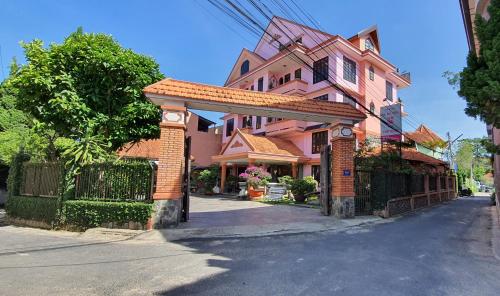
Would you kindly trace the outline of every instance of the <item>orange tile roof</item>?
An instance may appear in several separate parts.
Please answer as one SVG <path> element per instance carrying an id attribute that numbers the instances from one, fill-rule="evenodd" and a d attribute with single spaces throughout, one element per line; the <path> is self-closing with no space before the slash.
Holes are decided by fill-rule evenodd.
<path id="1" fill-rule="evenodd" d="M 409 139 L 414 141 L 420 144 L 423 144 L 427 142 L 444 141 L 441 137 L 439 137 L 436 133 L 426 126 L 422 124 L 413 132 L 406 132 L 405 134 Z"/>
<path id="2" fill-rule="evenodd" d="M 304 153 L 294 144 L 291 141 L 275 137 L 270 137 L 258 136 L 240 132 L 240 134 L 247 142 L 250 145 L 254 152 L 270 154 L 275 154 L 284 155 L 304 157 Z"/>
<path id="3" fill-rule="evenodd" d="M 308 113 L 314 113 L 322 115 L 341 117 L 358 120 L 362 120 L 367 117 L 364 113 L 347 103 L 334 102 L 309 99 L 302 97 L 277 94 L 221 87 L 183 81 L 168 78 L 148 86 L 144 90 L 144 94 L 171 96 L 206 102 L 223 103 L 228 103 L 235 105 L 271 108 Z"/>
<path id="4" fill-rule="evenodd" d="M 429 164 L 434 165 L 443 165 L 447 164 L 447 163 L 443 161 L 427 155 L 416 150 L 417 149 L 411 148 L 403 148 L 402 151 L 402 158 L 406 160 L 420 162 Z M 368 154 L 374 155 L 378 155 L 381 153 L 381 149 L 382 148 L 378 147 L 372 151 Z M 395 152 L 399 151 L 398 150 L 394 148 L 390 148 L 391 149 Z"/>
<path id="5" fill-rule="evenodd" d="M 130 142 L 121 147 L 117 152 L 119 157 L 134 158 L 143 158 L 151 160 L 158 160 L 160 152 L 160 139 L 150 139 L 148 140 L 141 140 L 138 142 Z M 194 158 L 191 154 L 191 160 L 194 160 Z"/>

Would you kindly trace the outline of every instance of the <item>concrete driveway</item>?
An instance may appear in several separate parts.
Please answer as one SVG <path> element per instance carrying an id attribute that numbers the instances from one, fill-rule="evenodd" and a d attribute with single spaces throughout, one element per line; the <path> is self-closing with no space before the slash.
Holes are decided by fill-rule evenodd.
<path id="1" fill-rule="evenodd" d="M 304 206 L 284 205 L 274 205 L 253 201 L 247 201 L 225 196 L 196 196 L 191 196 L 190 205 L 190 220 L 185 223 L 181 223 L 179 227 L 174 229 L 155 230 L 138 235 L 137 240 L 157 241 L 172 241 L 190 239 L 222 238 L 233 237 L 254 237 L 285 234 L 292 234 L 332 230 L 339 230 L 368 223 L 382 222 L 382 218 L 371 216 L 357 217 L 353 219 L 338 219 L 332 216 L 322 216 L 319 209 Z"/>
<path id="2" fill-rule="evenodd" d="M 181 228 L 199 228 L 229 226 L 257 225 L 286 223 L 299 222 L 319 222 L 324 221 L 326 217 L 322 216 L 318 208 L 314 208 L 286 205 L 272 205 L 254 201 L 240 200 L 233 197 L 215 196 L 199 196 L 193 195 L 190 201 L 190 218 L 189 222 L 181 224 Z"/>

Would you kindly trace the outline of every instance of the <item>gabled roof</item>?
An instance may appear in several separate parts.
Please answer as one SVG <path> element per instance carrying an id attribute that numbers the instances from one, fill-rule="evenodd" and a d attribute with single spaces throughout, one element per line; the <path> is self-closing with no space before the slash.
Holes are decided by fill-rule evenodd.
<path id="1" fill-rule="evenodd" d="M 229 146 L 230 147 L 235 144 L 235 138 L 241 138 L 250 149 L 248 152 L 254 152 L 258 153 L 271 154 L 283 156 L 289 156 L 304 157 L 303 152 L 294 144 L 291 141 L 280 138 L 274 137 L 257 136 L 244 132 L 237 128 L 235 132 L 231 137 L 220 153 L 222 156 Z"/>
<path id="2" fill-rule="evenodd" d="M 361 31 L 349 38 L 348 39 L 351 43 L 355 43 L 356 40 L 364 36 L 368 35 L 373 42 L 374 42 L 374 46 L 377 48 L 378 52 L 381 52 L 380 43 L 378 35 L 378 29 L 377 25 L 373 25 Z"/>
<path id="3" fill-rule="evenodd" d="M 359 121 L 366 118 L 366 114 L 347 103 L 334 102 L 309 99 L 302 97 L 277 94 L 264 92 L 250 91 L 232 88 L 221 87 L 176 80 L 168 78 L 148 86 L 144 89 L 144 93 L 151 99 L 176 99 L 185 101 L 187 105 L 203 104 L 204 108 L 208 110 L 209 106 L 214 106 L 218 108 L 242 108 L 254 110 L 250 114 L 259 115 L 269 112 L 281 112 L 289 114 L 288 118 L 296 114 L 304 114 L 304 116 L 317 117 L 327 117 L 348 119 Z M 284 113 L 282 117 L 287 118 Z"/>
<path id="4" fill-rule="evenodd" d="M 239 68 L 236 66 L 241 64 L 244 60 L 245 59 L 252 59 L 252 61 L 250 61 L 250 70 L 256 67 L 254 64 L 255 62 L 260 63 L 257 65 L 259 65 L 265 62 L 266 60 L 259 55 L 245 48 L 243 48 L 239 55 L 230 72 L 224 84 L 225 86 L 231 81 L 235 79 L 240 76 L 239 73 Z"/>
<path id="5" fill-rule="evenodd" d="M 443 141 L 445 140 L 440 137 L 433 131 L 429 128 L 423 124 L 422 124 L 413 132 L 406 132 L 405 135 L 411 140 L 417 143 L 422 144 L 429 142 L 441 141 L 445 142 Z"/>
<path id="6" fill-rule="evenodd" d="M 443 161 L 427 155 L 418 151 L 414 148 L 402 148 L 401 150 L 402 154 L 402 158 L 409 161 L 419 162 L 432 165 L 447 165 L 447 163 Z M 380 147 L 377 147 L 372 151 L 368 154 L 375 155 L 380 155 L 381 151 L 382 151 Z M 395 149 L 393 150 L 396 152 L 399 150 Z"/>

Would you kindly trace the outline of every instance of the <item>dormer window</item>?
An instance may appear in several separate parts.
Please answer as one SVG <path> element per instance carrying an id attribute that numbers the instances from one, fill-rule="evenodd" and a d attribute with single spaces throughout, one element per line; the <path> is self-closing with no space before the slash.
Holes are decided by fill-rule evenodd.
<path id="1" fill-rule="evenodd" d="M 366 38 L 368 39 L 365 39 L 365 49 L 367 49 L 373 51 L 374 51 L 374 47 L 373 43 L 370 38 Z"/>
<path id="2" fill-rule="evenodd" d="M 246 60 L 241 64 L 240 72 L 240 76 L 241 76 L 247 73 L 248 71 L 249 73 L 249 62 L 250 61 Z"/>
<path id="3" fill-rule="evenodd" d="M 371 66 L 369 68 L 369 79 L 373 81 L 374 81 L 374 68 L 375 67 Z"/>

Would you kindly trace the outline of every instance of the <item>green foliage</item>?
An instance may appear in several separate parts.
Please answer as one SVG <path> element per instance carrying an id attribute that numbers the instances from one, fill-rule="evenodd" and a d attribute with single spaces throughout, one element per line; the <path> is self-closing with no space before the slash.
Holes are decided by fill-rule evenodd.
<path id="1" fill-rule="evenodd" d="M 485 140 L 476 138 L 474 139 L 463 139 L 458 142 L 456 150 L 455 158 L 458 168 L 458 175 L 463 177 L 460 184 L 464 186 L 471 186 L 469 185 L 464 185 L 465 179 L 481 180 L 485 174 L 491 172 L 492 168 L 488 153 L 483 144 Z"/>
<path id="2" fill-rule="evenodd" d="M 10 198 L 19 194 L 22 178 L 22 168 L 23 162 L 27 161 L 31 158 L 27 154 L 22 151 L 13 156 L 10 167 L 7 182 L 7 189 L 9 197 Z"/>
<path id="3" fill-rule="evenodd" d="M 491 124 L 500 129 L 500 0 L 492 0 L 488 8 L 490 17 L 487 21 L 478 15 L 475 22 L 475 29 L 480 46 L 480 50 L 477 56 L 472 50 L 467 59 L 467 65 L 460 74 L 460 85 L 458 94 L 466 100 L 467 106 L 465 110 L 466 114 L 472 117 L 479 118 L 488 124 Z"/>
<path id="4" fill-rule="evenodd" d="M 58 208 L 58 198 L 40 197 L 16 196 L 11 196 L 7 199 L 6 206 L 6 213 L 11 217 L 37 221 L 41 221 L 53 226 L 55 225 L 57 221 L 56 217 Z"/>
<path id="5" fill-rule="evenodd" d="M 153 209 L 153 204 L 149 203 L 131 202 L 104 202 L 96 201 L 72 200 L 64 202 L 64 224 L 71 226 L 75 226 L 84 229 L 100 226 L 103 223 L 115 222 L 121 224 L 129 222 L 137 222 L 146 224 L 152 213 Z"/>
<path id="6" fill-rule="evenodd" d="M 212 190 L 215 186 L 217 182 L 218 174 L 218 167 L 214 166 L 211 167 L 202 171 L 201 172 L 197 178 L 197 181 L 201 182 L 205 188 L 206 192 L 212 192 Z"/>
<path id="7" fill-rule="evenodd" d="M 291 190 L 294 195 L 299 196 L 303 196 L 306 194 L 311 193 L 316 191 L 316 188 L 318 184 L 316 180 L 311 176 L 307 176 L 303 179 L 295 179 L 291 184 Z"/>
<path id="8" fill-rule="evenodd" d="M 19 108 L 46 125 L 58 135 L 76 140 L 86 139 L 99 134 L 112 151 L 127 142 L 147 138 L 159 137 L 159 108 L 148 101 L 142 91 L 144 87 L 163 78 L 158 65 L 152 58 L 135 53 L 129 49 L 122 48 L 111 36 L 103 34 L 88 34 L 79 29 L 66 38 L 62 44 L 52 44 L 47 47 L 39 40 L 23 44 L 27 63 L 19 68 L 11 80 L 17 92 L 17 104 Z"/>
<path id="9" fill-rule="evenodd" d="M 278 177 L 278 182 L 286 185 L 288 189 L 290 189 L 294 181 L 294 178 L 290 176 L 286 175 L 287 176 Z"/>
<path id="10" fill-rule="evenodd" d="M 103 135 L 96 135 L 86 134 L 85 137 L 78 140 L 64 143 L 62 145 L 63 152 L 61 156 L 66 162 L 66 166 L 75 169 L 76 174 L 82 166 L 97 162 L 103 161 L 108 159 L 112 156 L 105 149 L 109 149 L 109 145 L 104 141 Z"/>

